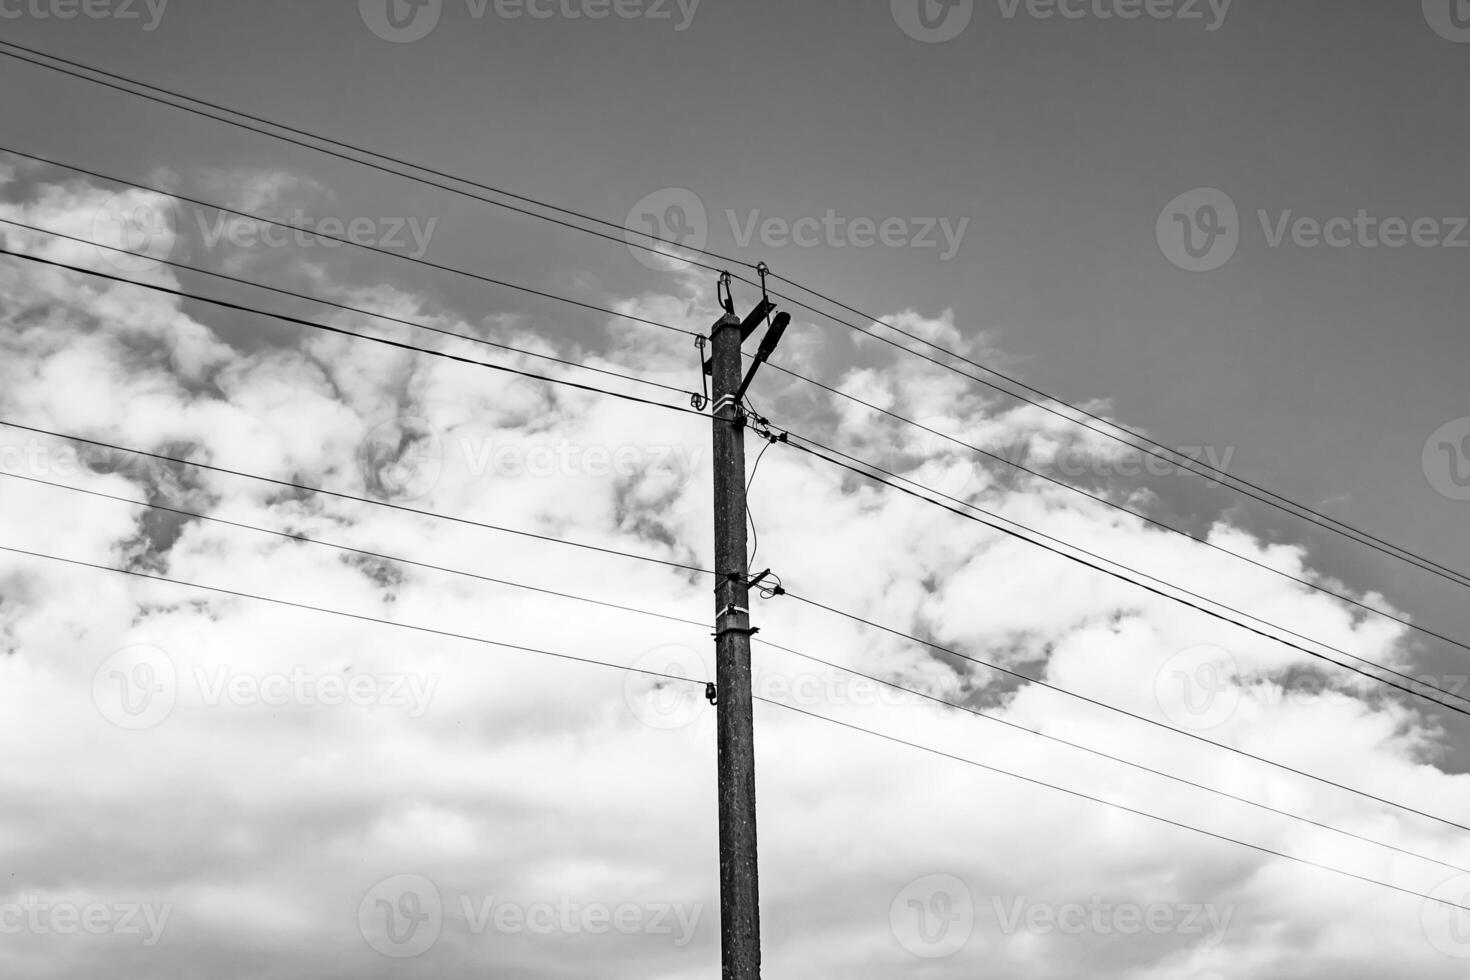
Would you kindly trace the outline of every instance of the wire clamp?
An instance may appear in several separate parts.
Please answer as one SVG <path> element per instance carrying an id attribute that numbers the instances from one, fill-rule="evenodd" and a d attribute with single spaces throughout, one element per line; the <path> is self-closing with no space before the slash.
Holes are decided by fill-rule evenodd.
<path id="1" fill-rule="evenodd" d="M 718 693 L 716 684 L 707 682 L 705 692 L 705 697 L 712 706 L 718 706 Z"/>

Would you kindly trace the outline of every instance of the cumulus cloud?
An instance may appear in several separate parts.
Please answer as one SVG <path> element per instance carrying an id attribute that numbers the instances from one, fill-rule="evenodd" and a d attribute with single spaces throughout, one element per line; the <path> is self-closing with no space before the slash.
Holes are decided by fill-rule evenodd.
<path id="1" fill-rule="evenodd" d="M 712 677 L 709 581 L 663 563 L 709 565 L 708 428 L 699 418 L 310 330 L 248 351 L 228 341 L 207 306 L 12 259 L 0 264 L 0 418 L 220 467 L 207 470 L 85 449 L 29 431 L 0 428 L 5 546 L 227 590 L 214 592 L 17 553 L 0 552 L 0 783 L 6 973 L 33 977 L 510 975 L 693 978 L 719 969 L 713 715 L 699 687 L 477 642 L 477 638 L 705 680 Z M 1419 901 L 760 703 L 757 708 L 766 971 L 770 975 L 1070 977 L 1459 976 L 1460 932 Z M 1458 814 L 1470 800 L 1466 780 L 1432 765 L 1445 734 L 1410 705 L 1294 651 L 777 445 L 751 489 L 761 557 L 793 591 L 1104 702 L 1434 813 Z M 1461 865 L 1470 850 L 1454 830 L 1160 730 L 785 598 L 759 604 L 758 694 L 799 708 L 1417 891 L 1436 889 L 1452 871 L 1230 802 L 812 663 L 799 650 L 1032 728 Z M 986 509 L 1374 661 L 1412 670 L 1404 628 L 953 445 L 915 437 L 889 418 L 768 372 L 758 397 L 770 417 Z M 801 371 L 825 364 L 832 386 L 979 447 L 1118 454 L 1116 445 L 892 350 L 839 370 L 803 349 Z M 558 343 L 510 313 L 471 323 L 427 296 L 305 268 L 298 271 L 319 294 L 439 328 L 688 388 L 698 383 L 690 340 L 610 318 L 601 337 Z M 628 383 L 339 311 L 320 321 L 543 374 L 650 394 Z M 76 183 L 44 186 L 0 215 L 84 236 L 114 195 Z M 705 282 L 689 274 L 667 293 L 614 298 L 618 312 L 702 330 L 715 318 Z M 1303 549 L 1267 542 L 1221 517 L 1209 540 L 1270 567 L 1316 579 Z M 4 247 L 108 271 L 98 250 L 9 229 Z M 990 341 L 910 310 L 896 320 L 934 342 L 981 351 Z M 249 200 L 287 203 L 305 190 L 287 174 L 241 183 Z M 654 558 L 646 563 L 483 527 L 487 524 Z M 233 524 L 152 513 L 114 497 L 195 511 Z M 551 592 L 640 607 L 691 622 L 645 617 Z M 174 284 L 169 268 L 143 264 L 131 277 Z"/>

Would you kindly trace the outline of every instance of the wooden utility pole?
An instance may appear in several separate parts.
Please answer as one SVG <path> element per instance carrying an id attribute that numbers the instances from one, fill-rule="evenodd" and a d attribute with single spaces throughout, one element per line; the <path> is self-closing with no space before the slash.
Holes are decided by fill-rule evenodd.
<path id="1" fill-rule="evenodd" d="M 716 669 L 722 952 L 723 980 L 758 980 L 760 973 L 760 933 L 752 696 L 751 637 L 746 519 L 745 415 L 740 401 L 761 359 L 752 366 L 750 375 L 742 379 L 742 344 L 756 326 L 768 317 L 773 306 L 765 299 L 743 322 L 730 312 L 713 326 L 710 365 L 713 429 Z M 762 343 L 762 352 L 768 357 L 786 324 L 781 319 Z"/>

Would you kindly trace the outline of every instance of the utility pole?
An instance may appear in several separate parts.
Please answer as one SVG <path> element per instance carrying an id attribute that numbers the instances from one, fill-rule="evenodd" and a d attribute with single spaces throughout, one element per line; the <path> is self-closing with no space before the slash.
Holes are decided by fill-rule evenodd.
<path id="1" fill-rule="evenodd" d="M 760 933 L 752 695 L 751 637 L 746 519 L 745 413 L 741 405 L 744 393 L 760 364 L 774 348 L 790 317 L 781 316 L 770 328 L 749 374 L 742 378 L 742 344 L 774 306 L 765 297 L 744 322 L 733 314 L 733 302 L 725 302 L 726 314 L 711 328 L 712 354 L 707 370 L 711 378 L 714 496 L 716 681 L 722 949 L 723 980 L 760 980 Z"/>

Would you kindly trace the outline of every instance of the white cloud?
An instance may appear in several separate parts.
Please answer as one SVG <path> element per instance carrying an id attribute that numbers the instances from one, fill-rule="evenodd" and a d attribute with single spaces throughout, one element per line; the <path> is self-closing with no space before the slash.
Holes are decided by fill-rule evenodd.
<path id="1" fill-rule="evenodd" d="M 409 967 L 431 973 L 683 978 L 718 968 L 713 717 L 698 688 L 658 686 L 602 668 L 0 552 L 0 737 L 20 750 L 0 755 L 0 843 L 11 871 L 0 900 L 168 906 L 162 941 L 145 949 L 128 934 L 64 936 L 27 927 L 0 948 L 8 974 L 60 978 L 106 975 L 400 976 L 405 964 L 378 954 L 357 930 L 356 913 L 377 882 L 401 873 L 427 877 L 445 908 L 440 940 Z M 757 706 L 767 975 L 1048 977 L 1459 976 L 1413 900 L 762 705 Z M 351 494 L 402 488 L 404 505 L 695 565 L 710 561 L 708 429 L 699 419 L 330 335 L 244 352 L 223 341 L 208 317 L 156 294 L 11 261 L 1 263 L 0 417 Z M 1309 658 L 778 446 L 770 451 L 751 493 L 761 557 L 792 590 L 1151 717 L 1161 717 L 1159 681 L 1184 650 L 1221 648 L 1235 663 L 1208 736 L 1440 814 L 1463 812 L 1470 787 L 1426 762 L 1444 735 L 1421 716 L 1339 673 L 1324 694 L 1282 688 Z M 391 566 L 215 523 L 168 521 L 118 502 L 5 478 L 3 544 L 108 565 L 135 564 L 171 578 L 630 665 L 652 649 L 685 650 L 692 677 L 710 669 L 709 631 L 415 567 Z M 678 571 L 211 472 L 156 465 L 90 471 L 44 436 L 0 429 L 6 471 L 539 586 L 703 620 L 712 614 L 708 581 Z M 963 476 L 963 496 L 999 513 L 1382 663 L 1410 667 L 1403 628 L 1046 484 L 1016 482 L 947 444 L 921 454 L 890 420 L 767 377 L 772 418 L 922 479 Z M 1055 695 L 1004 683 L 975 664 L 938 663 L 923 646 L 869 630 L 785 598 L 759 604 L 760 638 L 985 706 L 1009 720 L 1463 865 L 1470 849 L 1455 832 Z M 1187 789 L 965 714 L 881 693 L 767 645 L 756 646 L 761 691 L 816 712 L 1420 891 L 1451 872 Z M 984 447 L 1102 442 L 1032 408 L 1007 408 L 930 365 L 878 350 L 883 366 L 839 373 L 840 388 Z M 320 289 L 396 315 L 689 388 L 698 382 L 691 342 L 619 320 L 579 351 L 533 335 L 514 316 L 464 324 L 424 296 L 332 282 L 314 269 Z M 953 957 L 922 961 L 891 930 L 890 907 L 910 882 L 938 871 L 964 880 L 976 905 L 975 933 Z M 1096 897 L 1114 907 L 1231 912 L 1215 944 L 1193 932 L 1003 931 L 997 909 L 1086 905 Z M 624 299 L 618 311 L 701 330 L 714 319 L 705 282 L 690 275 L 677 293 Z M 130 680 L 172 684 L 167 715 L 139 732 L 110 723 L 96 701 Z M 584 913 L 596 905 L 675 908 L 698 923 L 688 946 L 651 927 L 594 934 Z M 106 193 L 72 184 L 9 211 L 82 236 Z M 1267 544 L 1222 519 L 1210 540 L 1291 574 L 1314 575 L 1301 548 Z M 490 898 L 522 909 L 550 903 L 559 923 L 547 933 L 476 928 L 472 912 Z M 604 383 L 554 365 L 417 333 L 413 341 L 546 374 Z M 896 318 L 936 343 L 965 344 L 952 312 L 931 321 L 911 311 Z M 57 261 L 97 264 L 96 252 L 5 234 Z M 112 656 L 140 644 L 163 652 L 150 675 Z M 329 322 L 398 337 L 408 330 L 341 313 Z M 402 440 L 364 454 L 364 441 L 399 419 Z M 351 682 L 371 703 L 327 703 Z"/>

